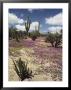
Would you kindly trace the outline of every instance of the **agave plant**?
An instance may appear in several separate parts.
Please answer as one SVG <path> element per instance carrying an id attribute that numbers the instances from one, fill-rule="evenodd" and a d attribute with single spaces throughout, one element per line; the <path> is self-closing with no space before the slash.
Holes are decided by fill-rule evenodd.
<path id="1" fill-rule="evenodd" d="M 15 62 L 13 59 L 14 67 L 14 69 L 19 77 L 21 81 L 22 81 L 27 78 L 32 78 L 33 74 L 32 76 L 32 70 L 30 70 L 27 66 L 27 64 L 23 61 L 21 59 L 20 57 L 19 60 Z"/>

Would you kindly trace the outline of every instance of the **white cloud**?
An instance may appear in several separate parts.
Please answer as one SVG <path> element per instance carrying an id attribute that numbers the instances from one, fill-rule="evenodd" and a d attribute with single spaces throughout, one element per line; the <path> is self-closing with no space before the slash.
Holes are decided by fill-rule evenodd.
<path id="1" fill-rule="evenodd" d="M 32 22 L 30 26 L 30 29 L 31 31 L 38 30 L 38 28 L 39 22 L 35 21 L 36 22 Z"/>
<path id="2" fill-rule="evenodd" d="M 29 31 L 33 31 L 38 30 L 38 28 L 39 22 L 36 21 L 31 23 Z M 17 29 L 18 30 L 26 31 L 25 26 L 26 25 L 22 25 L 18 24 L 19 25 L 15 25 L 15 26 Z M 41 26 L 41 25 L 40 24 L 40 26 Z"/>
<path id="3" fill-rule="evenodd" d="M 24 20 L 19 18 L 18 19 L 18 23 L 20 24 L 24 23 Z"/>
<path id="4" fill-rule="evenodd" d="M 49 31 L 53 33 L 58 32 L 63 28 L 59 26 L 51 26 L 53 27 L 49 27 L 48 30 Z"/>
<path id="5" fill-rule="evenodd" d="M 46 24 L 55 25 L 62 25 L 62 13 L 60 13 L 54 16 L 49 18 L 45 18 L 45 20 Z"/>
<path id="6" fill-rule="evenodd" d="M 29 12 L 32 13 L 33 9 L 28 9 Z"/>
<path id="7" fill-rule="evenodd" d="M 22 31 L 26 31 L 25 28 L 25 26 L 23 25 L 17 25 L 15 26 L 19 32 L 21 30 Z"/>
<path id="8" fill-rule="evenodd" d="M 13 13 L 9 13 L 8 18 L 9 25 L 10 24 L 14 24 L 12 25 L 16 24 L 20 24 L 24 23 L 24 20 L 19 18 L 14 14 Z"/>

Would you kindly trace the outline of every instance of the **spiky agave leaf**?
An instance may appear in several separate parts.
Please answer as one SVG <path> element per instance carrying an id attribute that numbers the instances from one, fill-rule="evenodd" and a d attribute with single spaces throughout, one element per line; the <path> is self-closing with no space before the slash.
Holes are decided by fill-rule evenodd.
<path id="1" fill-rule="evenodd" d="M 14 69 L 16 72 L 19 77 L 20 75 L 20 73 L 16 64 L 14 60 L 13 61 L 14 65 Z"/>
<path id="2" fill-rule="evenodd" d="M 20 77 L 21 81 L 22 81 L 27 78 L 31 78 L 32 76 L 32 70 L 30 70 L 27 66 L 27 64 L 23 61 L 22 61 L 20 57 L 18 61 L 16 61 L 16 63 L 13 61 L 14 62 L 15 70 L 18 76 Z"/>

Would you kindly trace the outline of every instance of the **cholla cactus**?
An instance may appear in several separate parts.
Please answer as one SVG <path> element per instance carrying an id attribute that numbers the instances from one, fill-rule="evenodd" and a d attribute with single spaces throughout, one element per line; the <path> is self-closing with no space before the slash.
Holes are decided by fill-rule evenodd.
<path id="1" fill-rule="evenodd" d="M 30 28 L 31 21 L 28 16 L 26 23 L 25 21 L 25 28 L 28 36 L 28 32 Z"/>

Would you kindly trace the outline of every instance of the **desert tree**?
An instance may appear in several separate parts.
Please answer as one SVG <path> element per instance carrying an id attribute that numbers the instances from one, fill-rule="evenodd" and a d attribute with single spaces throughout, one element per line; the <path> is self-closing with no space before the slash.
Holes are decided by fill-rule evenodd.
<path id="1" fill-rule="evenodd" d="M 47 36 L 45 40 L 46 42 L 50 42 L 53 48 L 54 47 L 59 47 L 57 46 L 61 45 L 62 41 L 62 30 L 59 31 L 61 32 L 54 32 L 56 33 L 48 32 Z"/>
<path id="2" fill-rule="evenodd" d="M 47 37 L 45 39 L 46 42 L 50 42 L 52 46 L 53 47 L 54 47 L 54 43 L 55 39 L 54 34 L 50 32 L 48 32 Z"/>
<path id="3" fill-rule="evenodd" d="M 57 46 L 61 45 L 62 41 L 62 30 L 58 33 L 57 31 L 55 34 L 55 47 L 59 47 Z"/>

